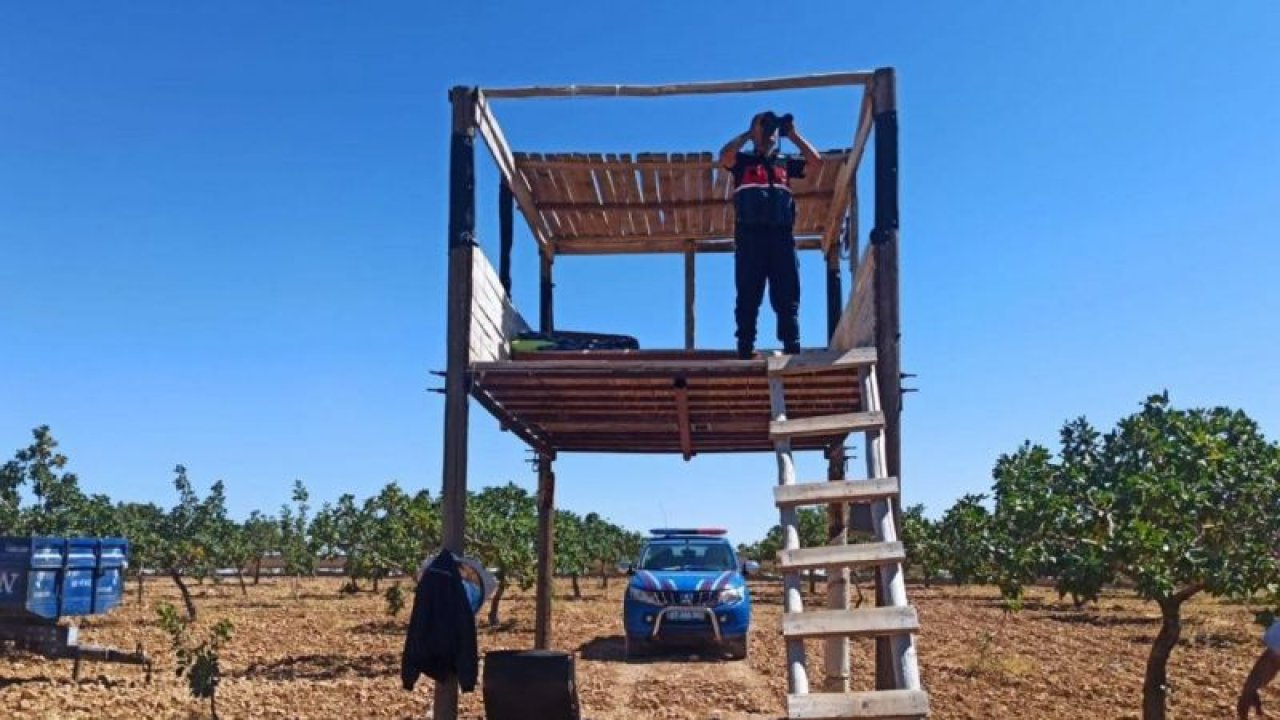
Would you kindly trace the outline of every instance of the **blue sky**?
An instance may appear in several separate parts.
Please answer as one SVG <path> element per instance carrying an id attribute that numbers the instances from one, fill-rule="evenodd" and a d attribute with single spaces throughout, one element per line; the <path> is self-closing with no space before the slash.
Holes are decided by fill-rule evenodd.
<path id="1" fill-rule="evenodd" d="M 893 66 L 900 72 L 904 369 L 919 375 L 904 414 L 904 499 L 940 512 L 962 493 L 985 490 L 995 457 L 1027 439 L 1051 443 L 1062 420 L 1083 414 L 1104 427 L 1165 387 L 1180 405 L 1225 404 L 1245 408 L 1273 439 L 1280 436 L 1280 217 L 1278 5 L 1255 3 L 795 3 L 650 3 L 619 9 L 603 3 L 283 3 L 8 3 L 0 14 L 0 457 L 27 443 L 32 426 L 50 423 L 87 489 L 123 498 L 172 502 L 171 469 L 181 461 L 200 484 L 225 479 L 233 512 L 278 507 L 300 477 L 318 502 L 348 491 L 367 495 L 388 480 L 439 490 L 442 402 L 427 371 L 443 367 L 448 86 L 711 80 Z M 761 107 L 790 111 L 820 148 L 848 145 L 857 97 L 850 89 L 651 100 L 502 102 L 495 108 L 514 146 L 529 151 L 698 151 L 715 149 Z M 747 541 L 775 522 L 773 458 L 762 454 L 724 457 L 565 456 L 558 464 L 558 502 L 578 512 L 593 510 L 638 529 L 668 523 L 718 524 Z M 679 258 L 564 258 L 557 267 L 558 326 L 633 333 L 648 347 L 676 347 L 683 339 Z M 472 423 L 472 484 L 534 483 L 522 446 L 475 405 Z M 699 259 L 698 340 L 704 348 L 732 346 L 731 259 Z M 820 264 L 814 255 L 804 263 L 803 329 L 811 343 L 824 329 Z M 521 227 L 516 258 L 516 301 L 535 317 L 537 272 L 530 239 Z M 481 244 L 495 255 L 495 179 L 484 154 L 480 164 Z M 801 473 L 819 478 L 821 460 L 801 458 Z"/>

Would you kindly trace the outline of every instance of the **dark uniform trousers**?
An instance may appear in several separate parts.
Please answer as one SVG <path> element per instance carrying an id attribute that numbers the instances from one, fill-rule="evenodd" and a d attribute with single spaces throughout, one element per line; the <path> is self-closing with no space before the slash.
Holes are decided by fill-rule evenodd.
<path id="1" fill-rule="evenodd" d="M 787 352 L 798 352 L 799 336 L 798 310 L 800 298 L 799 261 L 792 229 L 788 226 L 745 225 L 738 227 L 735 239 L 735 276 L 737 296 L 735 315 L 739 350 L 753 348 L 756 337 L 757 318 L 767 281 L 770 303 L 777 317 L 777 336 Z"/>

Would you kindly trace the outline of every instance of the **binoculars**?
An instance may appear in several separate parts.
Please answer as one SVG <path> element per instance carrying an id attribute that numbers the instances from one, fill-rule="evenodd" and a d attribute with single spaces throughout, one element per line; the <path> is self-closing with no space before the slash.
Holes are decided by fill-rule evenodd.
<path id="1" fill-rule="evenodd" d="M 789 113 L 780 116 L 772 111 L 767 111 L 761 114 L 761 123 L 763 131 L 767 135 L 771 135 L 777 132 L 784 136 L 789 134 L 793 125 L 793 116 Z"/>

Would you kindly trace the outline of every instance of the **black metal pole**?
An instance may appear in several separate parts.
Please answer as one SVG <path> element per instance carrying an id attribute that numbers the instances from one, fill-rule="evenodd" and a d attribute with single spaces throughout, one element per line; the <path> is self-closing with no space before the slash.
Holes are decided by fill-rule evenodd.
<path id="1" fill-rule="evenodd" d="M 541 261 L 540 315 L 539 329 L 543 334 L 554 332 L 553 290 L 554 286 L 552 273 L 553 269 L 552 259 L 543 254 Z"/>

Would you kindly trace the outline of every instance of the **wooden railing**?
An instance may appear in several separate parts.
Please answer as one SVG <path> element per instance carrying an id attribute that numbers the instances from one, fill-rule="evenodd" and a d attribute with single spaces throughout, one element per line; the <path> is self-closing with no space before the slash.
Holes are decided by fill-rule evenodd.
<path id="1" fill-rule="evenodd" d="M 481 251 L 477 247 L 473 253 L 473 276 L 470 319 L 471 325 L 469 359 L 470 363 L 506 360 L 510 357 L 510 341 L 515 335 L 531 329 L 507 297 L 497 273 Z"/>
<path id="2" fill-rule="evenodd" d="M 854 280 L 854 290 L 830 340 L 829 349 L 843 351 L 858 347 L 874 347 L 876 343 L 876 314 L 874 284 L 877 254 L 874 246 L 868 246 L 858 264 Z"/>

